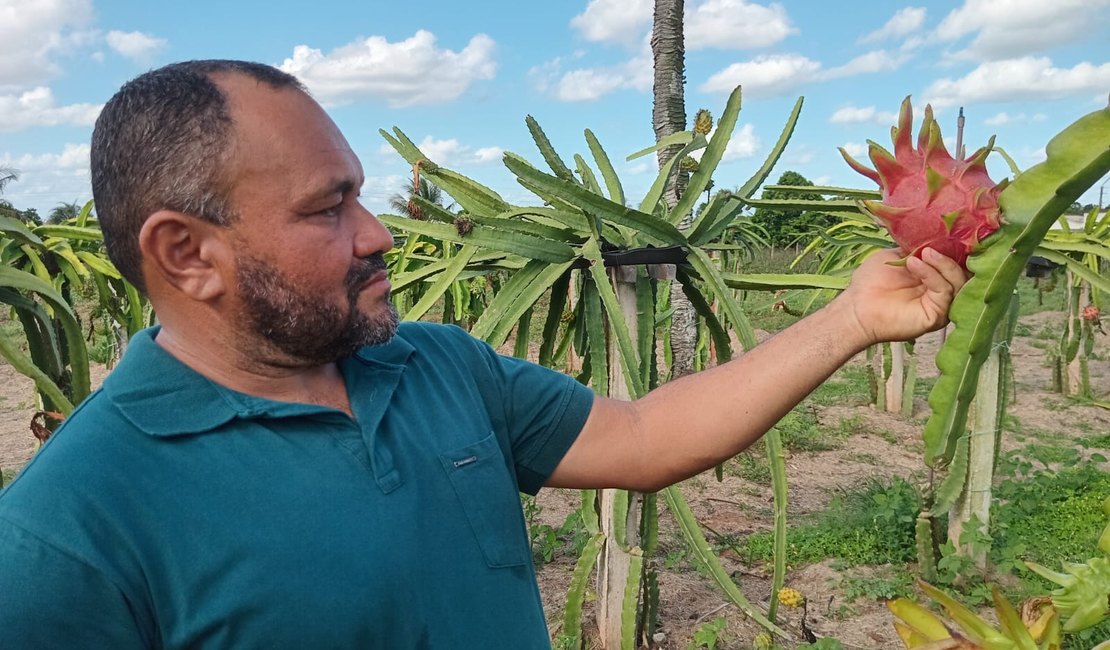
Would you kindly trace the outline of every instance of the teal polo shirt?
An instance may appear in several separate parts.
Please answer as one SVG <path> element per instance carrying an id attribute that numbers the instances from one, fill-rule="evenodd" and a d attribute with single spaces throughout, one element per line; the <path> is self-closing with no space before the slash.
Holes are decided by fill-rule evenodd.
<path id="1" fill-rule="evenodd" d="M 517 491 L 536 493 L 584 426 L 594 395 L 568 377 L 516 359 L 502 357 L 458 328 L 427 324 L 404 324 L 390 344 L 366 348 L 341 363 L 354 417 L 326 407 L 270 401 L 229 390 L 190 370 L 153 341 L 156 330 L 140 332 L 101 389 L 84 402 L 0 496 L 0 646 L 7 648 L 548 648 L 549 641 Z"/>

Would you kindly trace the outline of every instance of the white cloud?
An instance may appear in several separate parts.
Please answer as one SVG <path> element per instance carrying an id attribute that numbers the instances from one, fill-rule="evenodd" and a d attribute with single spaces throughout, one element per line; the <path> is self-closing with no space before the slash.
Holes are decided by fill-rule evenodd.
<path id="1" fill-rule="evenodd" d="M 821 75 L 821 79 L 832 79 L 897 69 L 907 58 L 903 55 L 894 55 L 884 50 L 877 50 L 855 57 L 847 63 L 824 71 Z"/>
<path id="2" fill-rule="evenodd" d="M 704 0 L 696 4 L 689 4 L 684 12 L 684 40 L 686 48 L 692 50 L 708 48 L 737 49 L 752 49 L 770 46 L 797 32 L 781 4 L 773 3 L 766 6 L 743 0 Z M 653 24 L 653 2 L 649 0 L 590 0 L 585 10 L 571 20 L 571 24 L 587 41 L 620 43 L 633 46 Z"/>
<path id="3" fill-rule="evenodd" d="M 36 208 L 43 217 L 56 205 L 63 202 L 75 202 L 82 204 L 91 197 L 91 188 L 89 180 L 89 147 L 88 143 L 76 144 L 65 144 L 61 153 L 27 154 L 16 157 L 8 153 L 0 155 L 0 166 L 10 167 L 20 171 L 20 180 L 5 187 L 4 198 L 21 209 Z"/>
<path id="4" fill-rule="evenodd" d="M 475 149 L 461 143 L 455 138 L 437 139 L 429 135 L 423 138 L 417 145 L 421 152 L 436 164 L 450 167 L 465 164 L 483 164 L 500 161 L 504 150 L 496 146 L 492 146 Z M 387 155 L 395 155 L 395 151 L 392 146 L 384 142 L 379 148 L 379 153 Z"/>
<path id="5" fill-rule="evenodd" d="M 478 34 L 459 52 L 437 48 L 435 34 L 420 29 L 410 38 L 392 44 L 381 36 L 373 36 L 336 48 L 326 55 L 320 50 L 304 45 L 295 46 L 292 57 L 284 60 L 279 68 L 298 77 L 321 102 L 332 104 L 367 98 L 381 99 L 394 108 L 451 101 L 459 97 L 476 81 L 493 78 L 496 68 L 493 56 L 495 42 L 486 34 Z"/>
<path id="6" fill-rule="evenodd" d="M 651 0 L 590 0 L 584 12 L 572 18 L 570 25 L 579 31 L 586 40 L 597 42 L 615 42 L 633 45 L 639 40 L 645 27 L 650 26 L 653 18 L 653 4 Z"/>
<path id="7" fill-rule="evenodd" d="M 779 42 L 798 31 L 791 23 L 782 5 L 775 3 L 765 6 L 741 0 L 705 0 L 685 12 L 685 47 L 690 50 L 709 48 L 734 49 L 754 49 L 766 47 Z"/>
<path id="8" fill-rule="evenodd" d="M 1029 115 L 1022 113 L 1011 115 L 1005 112 L 1001 112 L 984 120 L 984 124 L 991 126 L 999 126 L 1013 124 L 1021 124 L 1042 122 L 1047 120 L 1047 115 L 1040 113 Z"/>
<path id="9" fill-rule="evenodd" d="M 754 133 L 753 124 L 746 124 L 734 130 L 720 161 L 725 162 L 754 156 L 759 151 L 761 144 L 760 140 Z M 691 157 L 700 161 L 705 149 L 692 152 Z M 716 126 L 709 134 L 710 139 L 716 134 Z"/>
<path id="10" fill-rule="evenodd" d="M 400 175 L 388 175 L 384 176 L 367 176 L 360 190 L 360 202 L 375 214 L 383 212 L 390 212 L 388 205 L 390 197 L 403 192 L 406 186 L 411 186 L 411 179 Z"/>
<path id="11" fill-rule="evenodd" d="M 1110 62 L 1097 66 L 1086 62 L 1080 63 L 1069 69 L 1053 67 L 1050 59 L 1042 57 L 1026 57 L 1014 59 L 984 63 L 962 78 L 957 79 L 943 78 L 932 83 L 924 94 L 935 107 L 971 104 L 981 102 L 1014 101 L 1033 99 L 1054 99 L 1089 93 L 1104 93 L 1110 86 Z"/>
<path id="12" fill-rule="evenodd" d="M 83 103 L 57 107 L 51 88 L 40 86 L 16 95 L 0 95 L 0 132 L 12 132 L 39 126 L 71 125 L 88 126 L 93 124 L 103 105 Z"/>
<path id="13" fill-rule="evenodd" d="M 754 133 L 753 124 L 745 124 L 734 132 L 726 148 L 722 158 L 722 162 L 744 158 L 752 157 L 758 152 L 761 144 L 759 139 Z"/>
<path id="14" fill-rule="evenodd" d="M 899 117 L 896 113 L 877 110 L 874 106 L 862 107 L 856 107 L 849 105 L 835 111 L 829 119 L 830 123 L 849 124 L 876 123 L 882 125 L 894 125 Z"/>
<path id="15" fill-rule="evenodd" d="M 0 87 L 16 87 L 40 82 L 60 72 L 54 57 L 88 38 L 89 34 L 82 30 L 92 21 L 92 0 L 0 0 Z"/>
<path id="16" fill-rule="evenodd" d="M 645 38 L 638 54 L 625 62 L 610 66 L 576 69 L 561 73 L 562 61 L 557 58 L 530 69 L 529 74 L 538 90 L 555 96 L 558 100 L 567 102 L 596 100 L 616 90 L 630 89 L 645 92 L 651 89 L 653 82 L 653 67 L 649 39 Z"/>
<path id="17" fill-rule="evenodd" d="M 842 65 L 825 69 L 821 63 L 798 54 L 761 55 L 749 61 L 735 63 L 712 75 L 699 89 L 706 92 L 730 92 L 736 85 L 742 85 L 746 97 L 783 95 L 809 83 L 829 80 L 896 69 L 907 59 L 905 54 L 893 54 L 885 50 L 875 50 L 856 57 Z"/>
<path id="18" fill-rule="evenodd" d="M 482 163 L 487 163 L 500 161 L 503 157 L 504 151 L 501 147 L 494 146 L 478 148 L 474 153 L 475 162 Z"/>
<path id="19" fill-rule="evenodd" d="M 897 11 L 892 18 L 880 28 L 860 38 L 858 43 L 868 43 L 903 37 L 919 30 L 924 23 L 927 10 L 923 7 L 906 7 Z"/>
<path id="20" fill-rule="evenodd" d="M 860 143 L 849 142 L 842 145 L 842 148 L 852 157 L 856 159 L 862 159 L 868 154 L 868 145 Z"/>
<path id="21" fill-rule="evenodd" d="M 457 139 L 453 138 L 438 140 L 430 136 L 426 136 L 417 146 L 427 157 L 438 164 L 445 165 L 450 165 L 457 162 L 457 158 L 463 148 Z"/>
<path id="22" fill-rule="evenodd" d="M 750 61 L 735 63 L 711 76 L 699 89 L 705 92 L 730 92 L 736 85 L 742 85 L 745 97 L 783 95 L 816 79 L 821 69 L 821 64 L 801 55 L 793 54 L 784 55 L 761 55 Z"/>
<path id="23" fill-rule="evenodd" d="M 24 173 L 39 171 L 66 171 L 77 170 L 87 172 L 89 167 L 90 144 L 74 144 L 70 143 L 65 145 L 62 152 L 58 154 L 51 153 L 34 155 L 28 153 L 14 159 L 9 153 L 0 159 L 0 165 L 17 169 Z"/>
<path id="24" fill-rule="evenodd" d="M 106 41 L 110 48 L 122 55 L 138 63 L 143 64 L 149 63 L 153 56 L 159 51 L 166 47 L 167 43 L 165 39 L 157 38 L 141 32 L 125 32 L 113 30 L 107 33 Z"/>
<path id="25" fill-rule="evenodd" d="M 1029 54 L 1059 45 L 1084 39 L 1101 32 L 1091 27 L 1106 23 L 1110 0 L 1055 0 L 1049 3 L 1042 0 L 965 0 L 964 4 L 947 15 L 936 29 L 936 36 L 942 40 L 953 41 L 971 34 L 975 35 L 968 47 L 954 56 L 988 61 Z"/>

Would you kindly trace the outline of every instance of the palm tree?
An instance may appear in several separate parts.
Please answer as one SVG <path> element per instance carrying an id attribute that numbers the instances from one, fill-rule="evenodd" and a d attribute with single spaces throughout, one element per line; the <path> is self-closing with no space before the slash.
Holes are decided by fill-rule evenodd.
<path id="1" fill-rule="evenodd" d="M 439 187 L 428 182 L 425 178 L 420 177 L 416 184 L 406 185 L 404 192 L 392 195 L 389 200 L 389 205 L 391 209 L 412 219 L 421 220 L 425 219 L 423 211 L 413 198 L 418 197 L 430 203 L 442 206 L 444 196 L 442 191 Z"/>
<path id="2" fill-rule="evenodd" d="M 19 176 L 18 170 L 8 167 L 0 166 L 0 193 L 2 193 L 6 185 L 11 182 L 18 180 Z"/>
<path id="3" fill-rule="evenodd" d="M 685 74 L 683 21 L 684 17 L 684 0 L 655 0 L 653 29 L 651 39 L 654 72 L 653 89 L 653 126 L 657 140 L 687 129 L 684 93 Z M 674 309 L 671 322 L 672 376 L 676 378 L 693 372 L 697 333 L 696 329 L 697 315 L 678 282 L 672 282 L 671 305 Z M 668 206 L 674 208 L 686 187 L 689 173 L 679 170 L 663 194 Z M 659 150 L 657 157 L 661 169 L 681 148 L 681 144 Z M 689 228 L 693 215 L 683 215 L 679 229 Z"/>
<path id="4" fill-rule="evenodd" d="M 77 217 L 83 206 L 75 201 L 69 203 L 61 202 L 51 210 L 46 222 L 53 225 L 60 224 L 70 219 Z"/>

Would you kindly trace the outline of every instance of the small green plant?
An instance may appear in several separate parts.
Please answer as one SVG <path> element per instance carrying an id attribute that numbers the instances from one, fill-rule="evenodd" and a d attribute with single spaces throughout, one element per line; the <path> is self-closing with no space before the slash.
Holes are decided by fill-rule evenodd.
<path id="1" fill-rule="evenodd" d="M 726 463 L 726 467 L 734 476 L 762 485 L 769 485 L 771 480 L 771 472 L 769 464 L 765 457 L 757 454 L 754 450 L 749 449 L 738 455 L 731 461 Z"/>
<path id="2" fill-rule="evenodd" d="M 882 436 L 882 431 L 872 431 L 868 422 L 863 416 L 857 415 L 853 415 L 840 420 L 837 425 L 838 435 L 846 438 L 870 432 L 874 432 L 878 435 Z"/>
<path id="3" fill-rule="evenodd" d="M 784 446 L 788 449 L 794 451 L 825 451 L 837 448 L 841 445 L 839 438 L 843 436 L 843 430 L 839 428 L 832 429 L 821 425 L 813 407 L 803 404 L 790 411 L 776 426 L 782 437 Z"/>
<path id="4" fill-rule="evenodd" d="M 841 578 L 839 585 L 844 594 L 844 599 L 850 602 L 860 598 L 876 601 L 883 600 L 890 600 L 911 595 L 913 590 L 913 578 L 904 568 L 886 567 L 885 569 L 871 576 L 860 576 L 846 575 Z"/>
<path id="5" fill-rule="evenodd" d="M 725 642 L 729 639 L 725 633 L 727 621 L 724 617 L 718 617 L 701 625 L 694 633 L 692 642 L 687 646 L 687 650 L 700 650 L 703 648 L 707 650 L 717 650 L 720 644 Z"/>

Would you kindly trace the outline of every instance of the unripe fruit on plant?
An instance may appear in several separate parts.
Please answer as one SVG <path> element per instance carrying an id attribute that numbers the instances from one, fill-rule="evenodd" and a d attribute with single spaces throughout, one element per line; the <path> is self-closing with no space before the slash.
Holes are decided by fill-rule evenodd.
<path id="1" fill-rule="evenodd" d="M 695 114 L 693 131 L 697 134 L 708 135 L 713 129 L 714 122 L 710 112 L 706 109 L 701 109 Z"/>
<path id="2" fill-rule="evenodd" d="M 902 104 L 897 126 L 892 129 L 893 155 L 877 143 L 869 142 L 869 156 L 875 167 L 874 171 L 857 162 L 841 147 L 841 154 L 853 169 L 878 183 L 882 192 L 882 201 L 861 201 L 861 208 L 887 228 L 895 242 L 910 255 L 920 256 L 923 249 L 929 247 L 953 259 L 966 268 L 966 260 L 984 238 L 998 230 L 1001 224 L 998 197 L 1008 182 L 995 183 L 988 175 L 984 161 L 993 148 L 993 139 L 965 160 L 952 157 L 945 147 L 931 108 L 927 105 L 915 148 L 912 139 L 912 107 L 908 96 Z"/>

